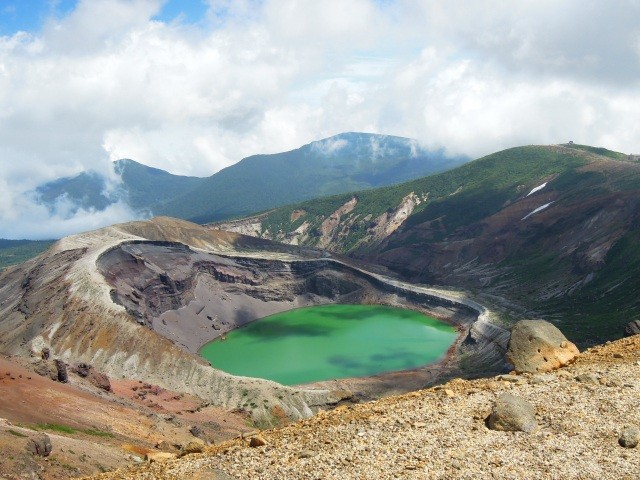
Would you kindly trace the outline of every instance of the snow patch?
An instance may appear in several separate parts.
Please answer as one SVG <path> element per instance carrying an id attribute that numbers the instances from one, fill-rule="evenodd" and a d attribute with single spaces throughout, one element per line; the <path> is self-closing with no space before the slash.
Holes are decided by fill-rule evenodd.
<path id="1" fill-rule="evenodd" d="M 555 202 L 552 201 L 537 208 L 531 212 L 521 219 L 521 221 L 522 221 L 539 212 L 545 209 Z"/>
<path id="2" fill-rule="evenodd" d="M 546 182 L 534 188 L 527 194 L 525 198 L 545 188 L 548 182 Z"/>

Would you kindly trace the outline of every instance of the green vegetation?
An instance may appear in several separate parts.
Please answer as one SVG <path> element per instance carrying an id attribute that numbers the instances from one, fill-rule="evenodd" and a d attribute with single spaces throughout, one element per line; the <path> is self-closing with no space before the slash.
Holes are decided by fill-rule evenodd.
<path id="1" fill-rule="evenodd" d="M 33 428 L 37 430 L 50 431 L 72 435 L 78 433 L 94 436 L 106 438 L 113 438 L 114 434 L 110 432 L 99 429 L 95 427 L 90 428 L 86 429 L 78 429 L 70 427 L 70 426 L 52 423 L 37 423 Z"/>
<path id="2" fill-rule="evenodd" d="M 9 429 L 8 432 L 10 434 L 17 437 L 27 437 L 27 435 L 21 433 L 11 429 Z"/>
<path id="3" fill-rule="evenodd" d="M 0 239 L 0 270 L 8 266 L 18 264 L 36 256 L 44 251 L 51 246 L 54 242 L 53 240 L 36 241 L 28 240 L 10 240 Z"/>
<path id="4" fill-rule="evenodd" d="M 41 185 L 37 190 L 40 201 L 54 210 L 56 203 L 61 197 L 72 202 L 78 207 L 89 209 L 103 210 L 112 204 L 124 199 L 133 209 L 143 211 L 155 211 L 161 205 L 199 186 L 206 179 L 200 178 L 174 175 L 162 170 L 146 166 L 129 159 L 124 159 L 115 162 L 115 170 L 122 178 L 122 184 L 110 184 L 104 176 L 93 171 L 83 172 L 74 177 L 63 178 Z"/>
<path id="5" fill-rule="evenodd" d="M 136 210 L 144 210 L 155 211 L 159 209 L 161 205 L 181 196 L 203 184 L 204 178 L 174 175 L 162 170 L 146 166 L 129 159 L 116 161 L 115 169 L 121 176 L 129 205 Z"/>
<path id="6" fill-rule="evenodd" d="M 33 426 L 37 430 L 43 430 L 57 432 L 59 433 L 72 434 L 76 433 L 76 429 L 68 426 L 59 424 L 51 423 L 39 423 Z"/>
<path id="7" fill-rule="evenodd" d="M 599 147 L 594 147 L 586 145 L 576 144 L 566 144 L 567 147 L 592 153 L 600 156 L 604 156 L 616 160 L 627 160 L 628 156 L 622 153 L 609 150 L 605 148 Z"/>
<path id="8" fill-rule="evenodd" d="M 530 146 L 510 149 L 490 155 L 445 172 L 394 186 L 313 200 L 275 210 L 263 222 L 263 230 L 291 232 L 305 221 L 310 223 L 312 232 L 318 228 L 324 219 L 355 195 L 359 199 L 356 208 L 348 215 L 356 221 L 351 225 L 348 237 L 344 241 L 342 251 L 348 252 L 356 248 L 363 248 L 358 244 L 367 234 L 367 228 L 372 221 L 385 212 L 392 211 L 401 203 L 402 199 L 412 192 L 425 201 L 418 205 L 405 224 L 410 227 L 426 222 L 441 219 L 440 238 L 450 234 L 457 228 L 479 220 L 500 210 L 507 202 L 515 200 L 542 178 L 553 176 L 587 163 L 583 155 L 562 149 L 542 146 Z M 291 223 L 291 214 L 296 210 L 304 210 L 307 214 Z"/>

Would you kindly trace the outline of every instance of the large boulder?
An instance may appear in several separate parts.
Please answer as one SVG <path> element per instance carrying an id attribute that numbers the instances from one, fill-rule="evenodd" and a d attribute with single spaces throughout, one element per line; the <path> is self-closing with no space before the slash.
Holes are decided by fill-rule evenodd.
<path id="1" fill-rule="evenodd" d="M 624 336 L 627 336 L 626 337 L 635 335 L 640 334 L 640 320 L 633 320 L 626 325 L 624 329 Z"/>
<path id="2" fill-rule="evenodd" d="M 552 324 L 543 320 L 522 320 L 513 325 L 506 355 L 507 359 L 518 373 L 527 372 L 533 373 L 548 372 L 567 365 L 573 361 L 579 353 L 578 348 L 564 336 L 560 330 Z"/>
<path id="3" fill-rule="evenodd" d="M 487 425 L 491 430 L 508 431 L 521 431 L 529 433 L 534 431 L 537 427 L 537 422 L 535 416 L 535 411 L 533 406 L 525 400 L 505 392 L 498 397 L 491 413 L 487 420 Z"/>

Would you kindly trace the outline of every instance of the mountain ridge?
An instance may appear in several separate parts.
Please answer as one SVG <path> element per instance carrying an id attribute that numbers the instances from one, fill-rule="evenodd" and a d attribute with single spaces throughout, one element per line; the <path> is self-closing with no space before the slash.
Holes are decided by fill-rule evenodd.
<path id="1" fill-rule="evenodd" d="M 76 202 L 77 207 L 100 210 L 117 201 L 124 201 L 137 211 L 186 219 L 200 223 L 254 213 L 288 203 L 329 194 L 390 184 L 448 168 L 468 160 L 465 156 L 448 156 L 443 149 L 430 151 L 423 148 L 414 140 L 395 136 L 347 132 L 313 142 L 287 152 L 249 156 L 208 177 L 189 177 L 176 175 L 126 159 L 117 161 L 115 165 L 116 174 L 120 175 L 122 183 L 117 185 L 95 172 L 84 172 L 75 177 L 59 179 L 37 187 L 36 193 L 41 202 L 54 209 L 56 201 L 60 198 Z"/>

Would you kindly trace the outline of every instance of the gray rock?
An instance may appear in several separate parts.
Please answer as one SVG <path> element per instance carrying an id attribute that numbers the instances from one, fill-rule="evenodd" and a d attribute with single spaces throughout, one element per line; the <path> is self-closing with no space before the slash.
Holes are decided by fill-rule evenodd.
<path id="1" fill-rule="evenodd" d="M 527 372 L 534 373 L 542 373 L 551 371 L 571 363 L 580 352 L 573 343 L 569 342 L 559 329 L 547 321 L 541 320 L 522 320 L 513 325 L 506 355 L 507 360 L 513 365 L 517 373 Z"/>
<path id="2" fill-rule="evenodd" d="M 306 458 L 310 458 L 314 456 L 315 456 L 315 452 L 314 452 L 311 450 L 303 450 L 298 453 L 298 458 L 304 459 Z"/>
<path id="3" fill-rule="evenodd" d="M 88 376 L 92 368 L 93 367 L 89 364 L 85 363 L 79 363 L 75 365 L 74 365 L 71 370 L 79 376 L 84 378 Z"/>
<path id="4" fill-rule="evenodd" d="M 554 381 L 558 378 L 555 375 L 551 374 L 543 374 L 539 375 L 535 375 L 531 377 L 530 382 L 532 384 L 540 384 L 547 383 L 553 381 Z"/>
<path id="5" fill-rule="evenodd" d="M 525 400 L 505 392 L 498 397 L 491 413 L 487 419 L 487 425 L 491 430 L 508 431 L 523 431 L 529 433 L 533 431 L 537 428 L 537 423 L 533 406 Z"/>
<path id="6" fill-rule="evenodd" d="M 587 374 L 581 374 L 575 377 L 575 380 L 579 382 L 584 383 L 599 384 L 599 378 L 595 374 L 589 373 L 585 373 Z"/>
<path id="7" fill-rule="evenodd" d="M 45 457 L 49 456 L 52 450 L 52 445 L 49 436 L 43 433 L 35 437 L 30 438 L 27 443 L 26 448 L 29 452 L 35 455 Z"/>
<path id="8" fill-rule="evenodd" d="M 57 379 L 59 382 L 66 383 L 68 382 L 68 376 L 67 367 L 66 363 L 61 360 L 57 359 L 54 361 L 56 366 L 57 372 Z"/>
<path id="9" fill-rule="evenodd" d="M 640 334 L 640 320 L 633 320 L 626 325 L 624 329 L 624 336 L 630 336 Z"/>
<path id="10" fill-rule="evenodd" d="M 621 446 L 627 448 L 635 448 L 640 441 L 640 429 L 635 426 L 627 426 L 622 432 L 620 436 L 618 441 Z"/>

